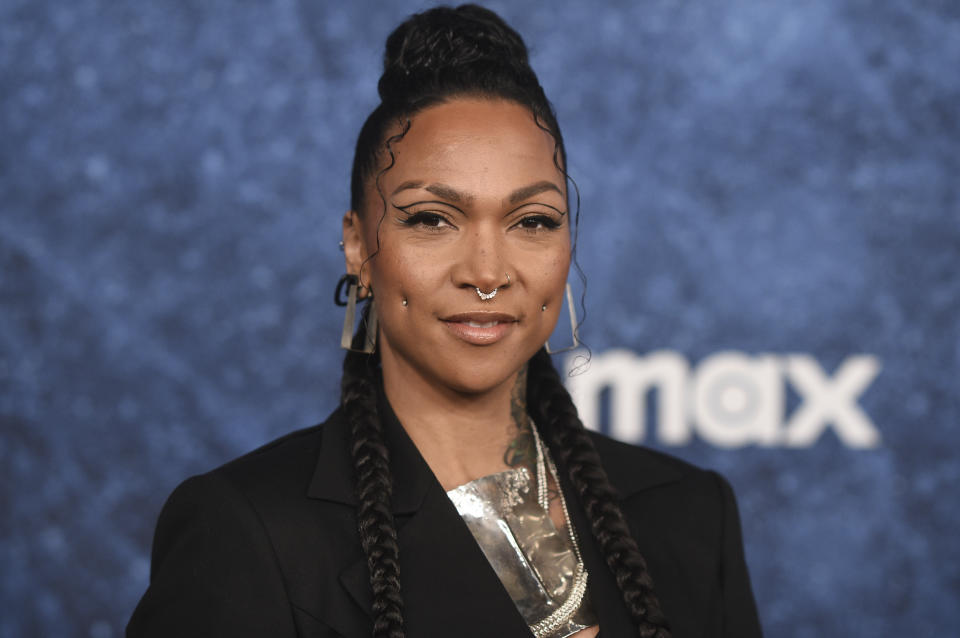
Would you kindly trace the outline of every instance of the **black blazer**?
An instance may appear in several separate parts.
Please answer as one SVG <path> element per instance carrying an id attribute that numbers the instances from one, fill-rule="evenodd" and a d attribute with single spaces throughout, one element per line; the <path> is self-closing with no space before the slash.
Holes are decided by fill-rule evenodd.
<path id="1" fill-rule="evenodd" d="M 154 540 L 150 585 L 127 626 L 127 637 L 367 637 L 372 634 L 371 599 L 366 563 L 355 526 L 348 425 L 338 410 L 321 426 L 294 432 L 209 473 L 188 479 L 173 492 L 160 515 Z M 761 635 L 743 555 L 739 522 L 733 493 L 724 478 L 668 456 L 592 434 L 603 464 L 622 498 L 621 505 L 648 565 L 674 638 L 713 637 L 748 638 Z M 393 511 L 397 521 L 405 624 L 408 637 L 530 637 L 527 626 L 449 499 L 388 406 L 381 410 L 395 479 Z M 637 636 L 612 575 L 599 554 L 573 489 L 563 486 L 590 578 L 589 587 L 603 638 Z"/>

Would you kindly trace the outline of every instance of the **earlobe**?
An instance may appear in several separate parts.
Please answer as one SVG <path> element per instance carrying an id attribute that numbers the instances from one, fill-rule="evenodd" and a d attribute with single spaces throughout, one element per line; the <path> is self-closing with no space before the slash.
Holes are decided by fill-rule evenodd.
<path id="1" fill-rule="evenodd" d="M 344 214 L 342 222 L 342 230 L 343 234 L 342 245 L 344 254 L 346 273 L 356 275 L 360 278 L 361 286 L 359 290 L 359 298 L 365 298 L 370 285 L 369 274 L 363 266 L 368 257 L 364 239 L 362 220 L 359 214 L 351 209 Z"/>

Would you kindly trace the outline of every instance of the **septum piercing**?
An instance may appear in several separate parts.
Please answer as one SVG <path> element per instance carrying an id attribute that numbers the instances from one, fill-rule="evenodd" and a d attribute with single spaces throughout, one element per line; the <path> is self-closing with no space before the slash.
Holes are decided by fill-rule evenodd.
<path id="1" fill-rule="evenodd" d="M 489 293 L 485 293 L 480 290 L 479 287 L 474 287 L 477 293 L 481 300 L 489 300 L 494 298 L 498 294 L 499 287 L 495 288 Z M 508 272 L 505 272 L 506 280 L 507 280 L 504 286 L 510 286 L 511 280 Z"/>
<path id="2" fill-rule="evenodd" d="M 477 293 L 481 300 L 488 300 L 492 299 L 497 295 L 499 288 L 495 288 L 489 293 L 485 293 L 480 290 L 479 287 L 474 287 Z"/>

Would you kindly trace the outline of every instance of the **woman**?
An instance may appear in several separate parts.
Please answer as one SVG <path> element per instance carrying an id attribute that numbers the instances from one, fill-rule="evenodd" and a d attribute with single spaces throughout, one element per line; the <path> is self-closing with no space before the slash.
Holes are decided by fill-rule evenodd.
<path id="1" fill-rule="evenodd" d="M 150 587 L 130 621 L 128 636 L 598 636 L 758 636 L 759 628 L 743 558 L 736 508 L 730 488 L 720 477 L 664 456 L 586 432 L 544 349 L 563 304 L 571 255 L 571 231 L 563 141 L 556 119 L 528 60 L 521 37 L 489 10 L 467 5 L 457 9 L 439 8 L 409 18 L 387 40 L 380 104 L 360 132 L 354 162 L 350 210 L 342 220 L 346 271 L 336 295 L 346 286 L 348 326 L 340 408 L 321 426 L 296 432 L 212 472 L 186 481 L 171 495 L 157 526 Z M 357 299 L 368 299 L 358 333 L 350 339 Z"/>

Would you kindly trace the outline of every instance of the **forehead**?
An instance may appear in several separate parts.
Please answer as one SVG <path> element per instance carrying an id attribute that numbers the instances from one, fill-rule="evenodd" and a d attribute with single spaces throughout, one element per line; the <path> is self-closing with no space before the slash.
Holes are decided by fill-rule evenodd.
<path id="1" fill-rule="evenodd" d="M 392 192 L 390 186 L 411 180 L 422 181 L 439 181 L 493 195 L 495 190 L 508 191 L 515 187 L 541 180 L 555 181 L 562 188 L 565 182 L 554 160 L 557 145 L 551 134 L 538 126 L 531 111 L 526 107 L 507 100 L 475 98 L 459 98 L 425 109 L 412 117 L 409 129 L 401 139 L 390 144 L 395 164 L 380 178 L 385 193 Z"/>

